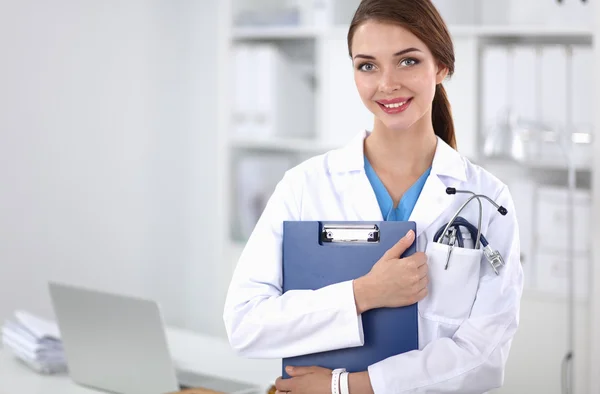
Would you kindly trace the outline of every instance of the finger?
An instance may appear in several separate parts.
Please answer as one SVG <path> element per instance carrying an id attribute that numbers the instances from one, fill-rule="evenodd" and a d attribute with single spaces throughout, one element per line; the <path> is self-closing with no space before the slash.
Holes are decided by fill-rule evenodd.
<path id="1" fill-rule="evenodd" d="M 428 274 L 428 265 L 426 264 L 424 264 L 417 268 L 418 277 L 420 280 L 427 276 Z"/>
<path id="2" fill-rule="evenodd" d="M 289 379 L 284 379 L 280 377 L 276 379 L 275 384 L 277 391 L 287 392 L 292 390 L 293 383 L 291 378 Z"/>
<path id="3" fill-rule="evenodd" d="M 410 231 L 393 246 L 389 249 L 388 249 L 384 255 L 385 259 L 399 258 L 412 244 L 414 240 L 414 234 L 413 230 L 408 230 Z"/>
<path id="4" fill-rule="evenodd" d="M 421 291 L 428 288 L 429 280 L 427 276 L 426 276 L 420 280 L 418 284 L 418 288 L 420 292 Z"/>
<path id="5" fill-rule="evenodd" d="M 317 372 L 325 368 L 323 368 L 315 366 L 297 366 L 291 367 L 293 366 L 288 366 L 287 368 L 286 366 L 286 371 L 289 375 L 294 377 L 301 376 Z"/>
<path id="6" fill-rule="evenodd" d="M 414 262 L 417 268 L 418 268 L 426 264 L 427 264 L 427 256 L 425 253 L 421 252 L 415 252 L 411 257 L 411 258 Z"/>

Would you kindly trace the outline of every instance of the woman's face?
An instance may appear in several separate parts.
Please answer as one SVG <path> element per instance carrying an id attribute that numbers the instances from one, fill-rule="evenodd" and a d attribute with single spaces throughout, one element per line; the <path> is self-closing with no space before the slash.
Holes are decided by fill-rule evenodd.
<path id="1" fill-rule="evenodd" d="M 437 84 L 441 83 L 447 75 L 447 70 L 439 65 L 426 45 L 407 29 L 397 25 L 373 21 L 369 21 L 356 28 L 351 47 L 355 81 L 360 97 L 368 109 L 390 130 L 407 130 L 425 116 L 429 116 Z"/>

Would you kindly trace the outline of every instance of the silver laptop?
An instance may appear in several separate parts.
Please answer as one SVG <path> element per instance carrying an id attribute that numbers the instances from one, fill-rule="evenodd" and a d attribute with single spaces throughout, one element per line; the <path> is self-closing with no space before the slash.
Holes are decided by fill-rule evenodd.
<path id="1" fill-rule="evenodd" d="M 176 370 L 168 348 L 163 322 L 158 305 L 153 301 L 98 291 L 54 282 L 50 282 L 49 287 L 51 299 L 63 342 L 71 379 L 78 384 L 109 392 L 121 394 L 163 394 L 175 392 L 185 388 L 204 388 L 224 393 L 248 394 L 259 392 L 259 388 L 243 383 L 211 376 Z"/>

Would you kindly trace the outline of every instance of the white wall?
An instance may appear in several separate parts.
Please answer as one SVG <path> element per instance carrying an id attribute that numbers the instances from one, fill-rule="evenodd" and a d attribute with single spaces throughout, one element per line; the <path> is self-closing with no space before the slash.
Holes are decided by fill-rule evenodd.
<path id="1" fill-rule="evenodd" d="M 0 321 L 8 317 L 15 308 L 25 308 L 44 315 L 52 315 L 45 283 L 49 278 L 151 297 L 161 301 L 168 323 L 212 333 L 222 333 L 216 234 L 210 226 L 217 221 L 217 175 L 214 171 L 217 149 L 217 2 L 185 0 L 157 1 L 119 1 L 33 0 L 17 1 L 0 0 L 0 181 Z"/>

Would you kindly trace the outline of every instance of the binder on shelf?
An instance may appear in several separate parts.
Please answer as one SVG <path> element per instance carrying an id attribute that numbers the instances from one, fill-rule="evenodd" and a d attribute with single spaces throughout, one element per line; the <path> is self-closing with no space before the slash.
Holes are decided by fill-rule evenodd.
<path id="1" fill-rule="evenodd" d="M 416 231 L 416 222 L 332 222 L 310 221 L 286 221 L 283 225 L 283 291 L 298 290 L 315 290 L 333 284 L 355 279 L 368 273 L 377 261 L 410 230 Z M 282 375 L 288 377 L 285 371 L 285 366 L 319 366 L 332 369 L 345 368 L 350 372 L 366 371 L 368 366 L 389 357 L 413 350 L 418 349 L 418 318 L 417 303 L 406 307 L 373 309 L 362 314 L 364 346 L 334 350 L 282 359 Z M 402 258 L 416 253 L 416 246 L 414 242 L 405 252 Z"/>
<path id="2" fill-rule="evenodd" d="M 247 240 L 250 236 L 265 208 L 269 199 L 278 183 L 284 175 L 287 170 L 293 166 L 295 162 L 291 156 L 283 154 L 246 153 L 236 158 L 235 170 L 234 199 L 236 203 L 234 219 L 236 222 L 231 229 L 234 239 Z"/>
<path id="3" fill-rule="evenodd" d="M 252 59 L 251 48 L 247 45 L 239 45 L 234 48 L 233 54 L 234 60 L 234 88 L 235 92 L 234 97 L 233 128 L 233 134 L 240 136 L 248 136 L 253 135 L 255 131 L 251 122 L 253 113 L 252 102 L 250 93 L 257 90 L 256 80 L 248 77 L 254 72 L 254 66 Z"/>
<path id="4" fill-rule="evenodd" d="M 235 76 L 234 101 L 235 105 L 233 134 L 237 137 L 250 137 L 264 140 L 275 137 L 290 138 L 309 138 L 314 136 L 314 121 L 315 117 L 314 98 L 314 92 L 309 78 L 295 66 L 281 48 L 274 44 L 238 44 L 234 50 Z"/>

